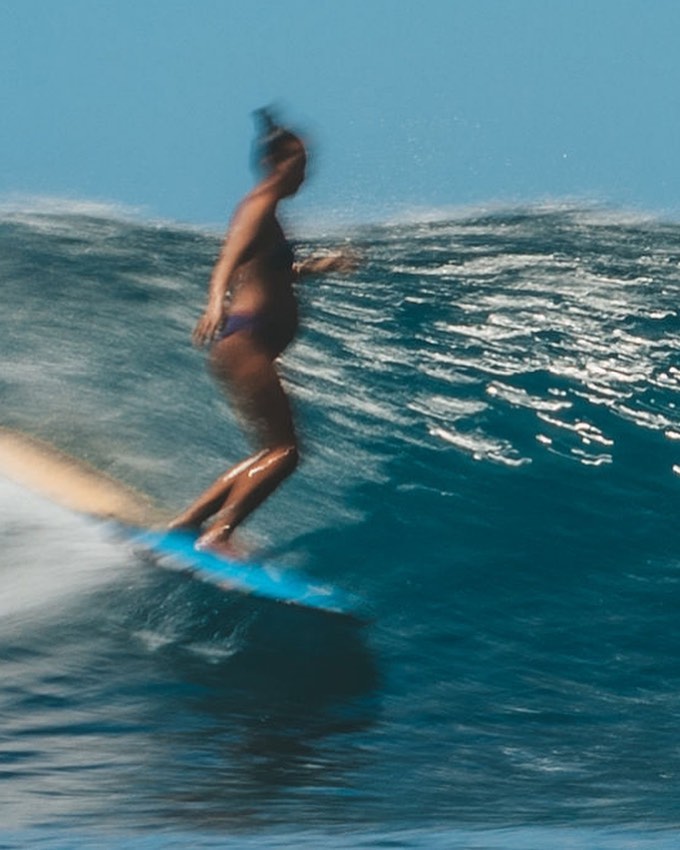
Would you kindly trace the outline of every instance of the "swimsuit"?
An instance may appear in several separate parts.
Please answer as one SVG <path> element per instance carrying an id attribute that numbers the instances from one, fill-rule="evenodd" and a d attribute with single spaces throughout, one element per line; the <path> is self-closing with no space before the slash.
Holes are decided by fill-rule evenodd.
<path id="1" fill-rule="evenodd" d="M 216 337 L 216 341 L 220 341 L 240 331 L 248 331 L 253 335 L 268 349 L 277 355 L 292 341 L 297 325 L 297 320 L 289 321 L 281 321 L 278 316 L 265 310 L 258 312 L 235 312 L 228 315 L 222 327 Z M 292 248 L 286 240 L 282 240 L 276 243 L 266 257 L 274 272 L 281 270 L 286 271 L 290 270 L 294 261 L 294 256 Z"/>
<path id="2" fill-rule="evenodd" d="M 261 313 L 235 313 L 228 316 L 221 329 L 217 337 L 218 341 L 242 330 L 248 330 L 255 333 L 261 332 L 267 323 Z"/>
<path id="3" fill-rule="evenodd" d="M 297 327 L 297 318 L 290 321 L 281 321 L 276 317 L 263 312 L 247 313 L 234 313 L 228 316 L 222 328 L 216 337 L 214 342 L 219 342 L 238 332 L 246 331 L 253 335 L 270 353 L 273 357 L 277 357 L 290 343 L 294 338 Z"/>
<path id="4" fill-rule="evenodd" d="M 267 256 L 267 260 L 275 270 L 282 270 L 286 271 L 290 270 L 294 262 L 294 253 L 291 244 L 283 237 L 279 242 L 276 243 Z"/>

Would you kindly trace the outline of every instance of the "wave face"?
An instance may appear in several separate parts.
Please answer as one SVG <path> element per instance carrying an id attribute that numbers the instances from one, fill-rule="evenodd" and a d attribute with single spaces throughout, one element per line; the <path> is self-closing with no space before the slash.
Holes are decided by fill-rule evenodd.
<path id="1" fill-rule="evenodd" d="M 679 818 L 677 725 L 680 714 L 680 527 L 677 521 L 680 466 L 680 226 L 592 209 L 544 207 L 357 228 L 344 236 L 366 259 L 351 280 L 330 277 L 301 287 L 303 329 L 282 363 L 302 432 L 304 462 L 294 477 L 251 519 L 246 533 L 266 561 L 296 566 L 361 596 L 371 608 L 375 623 L 363 631 L 280 606 L 231 596 L 135 558 L 95 525 L 0 479 L 0 656 L 4 662 L 0 702 L 0 822 L 5 846 L 97 846 L 104 833 L 110 846 L 161 847 L 377 846 L 394 839 L 409 847 L 675 847 Z M 208 232 L 74 208 L 4 212 L 0 217 L 0 394 L 3 425 L 40 436 L 176 509 L 247 450 L 247 444 L 189 340 L 220 240 Z M 333 238 L 298 243 L 299 254 L 333 246 Z M 171 844 L 147 843 L 161 829 Z"/>

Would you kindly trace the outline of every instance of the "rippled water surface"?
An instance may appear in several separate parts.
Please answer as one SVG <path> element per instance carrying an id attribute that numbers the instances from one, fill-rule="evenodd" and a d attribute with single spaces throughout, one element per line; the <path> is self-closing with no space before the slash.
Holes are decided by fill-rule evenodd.
<path id="1" fill-rule="evenodd" d="M 0 478 L 0 717 L 0 844 L 9 847 L 272 847 L 285 846 L 459 848 L 672 848 L 678 837 L 680 681 L 678 488 L 680 484 L 679 225 L 604 211 L 564 207 L 524 209 L 364 228 L 297 244 L 299 255 L 347 240 L 366 260 L 355 276 L 311 281 L 302 288 L 303 332 L 282 363 L 302 432 L 304 461 L 296 475 L 253 518 L 244 534 L 264 562 L 297 567 L 361 596 L 374 620 L 365 628 L 219 591 L 141 560 L 95 524 Z M 225 400 L 218 394 L 189 338 L 219 241 L 213 233 L 73 207 L 56 210 L 13 210 L 0 215 L 0 375 L 1 425 L 37 435 L 175 509 L 248 449 Z"/>

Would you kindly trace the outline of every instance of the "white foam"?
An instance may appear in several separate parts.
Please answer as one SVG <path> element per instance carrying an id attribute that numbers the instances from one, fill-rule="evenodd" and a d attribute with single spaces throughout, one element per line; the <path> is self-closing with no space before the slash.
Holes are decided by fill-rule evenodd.
<path id="1" fill-rule="evenodd" d="M 126 562 L 122 548 L 107 538 L 102 526 L 50 502 L 5 479 L 0 479 L 0 630 L 14 629 L 19 624 L 34 617 L 63 617 L 65 606 L 119 576 Z"/>

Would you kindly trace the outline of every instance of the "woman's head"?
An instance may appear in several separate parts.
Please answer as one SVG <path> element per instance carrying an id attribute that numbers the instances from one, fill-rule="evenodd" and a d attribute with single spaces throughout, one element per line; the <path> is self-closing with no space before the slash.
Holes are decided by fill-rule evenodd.
<path id="1" fill-rule="evenodd" d="M 268 176 L 277 173 L 281 177 L 287 194 L 294 194 L 304 180 L 307 157 L 305 147 L 300 137 L 291 131 L 282 127 L 276 123 L 269 108 L 258 109 L 254 114 L 259 126 L 253 150 L 253 162 L 259 170 Z"/>

